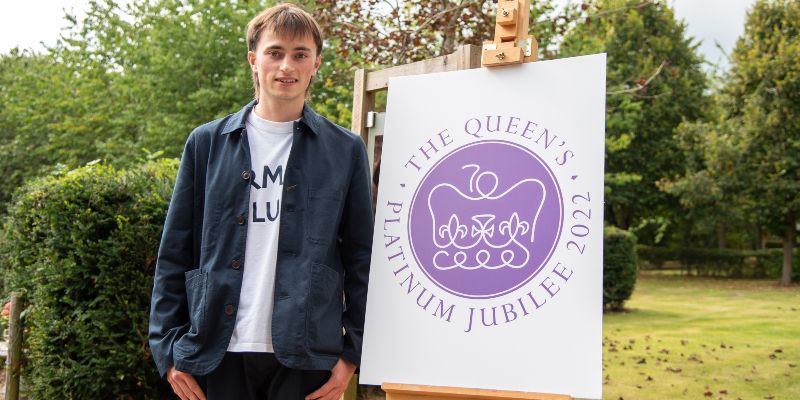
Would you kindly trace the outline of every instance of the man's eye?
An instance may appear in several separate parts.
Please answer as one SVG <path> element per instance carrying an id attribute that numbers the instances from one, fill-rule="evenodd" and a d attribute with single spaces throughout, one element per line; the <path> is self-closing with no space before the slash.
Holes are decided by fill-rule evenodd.
<path id="1" fill-rule="evenodd" d="M 267 52 L 267 56 L 268 55 L 275 58 L 280 57 L 280 52 L 276 51 L 271 51 Z"/>
<path id="2" fill-rule="evenodd" d="M 298 54 L 294 56 L 299 59 L 303 59 L 308 58 L 308 55 L 304 53 L 298 53 Z"/>

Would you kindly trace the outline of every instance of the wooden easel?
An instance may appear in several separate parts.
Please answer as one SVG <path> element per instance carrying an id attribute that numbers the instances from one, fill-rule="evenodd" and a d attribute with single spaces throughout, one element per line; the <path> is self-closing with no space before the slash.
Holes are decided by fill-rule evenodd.
<path id="1" fill-rule="evenodd" d="M 485 42 L 482 49 L 473 45 L 462 45 L 452 54 L 431 59 L 375 71 L 358 70 L 355 75 L 352 120 L 352 131 L 360 136 L 370 147 L 375 146 L 368 134 L 368 128 L 372 126 L 374 117 L 372 111 L 375 105 L 375 95 L 379 91 L 388 89 L 389 78 L 403 76 L 472 69 L 482 66 L 492 67 L 536 61 L 538 57 L 538 45 L 535 38 L 528 34 L 531 0 L 498 0 L 497 5 L 497 14 L 495 28 L 495 37 L 493 41 Z M 386 400 L 567 400 L 573 399 L 569 395 L 480 389 L 389 383 L 383 383 L 381 387 L 386 394 Z M 373 148 L 369 148 L 372 162 Z"/>
<path id="2" fill-rule="evenodd" d="M 381 387 L 386 393 L 386 400 L 456 400 L 460 399 L 481 400 L 567 400 L 572 399 L 570 396 L 551 394 L 510 391 L 448 387 L 416 385 L 385 383 Z"/>

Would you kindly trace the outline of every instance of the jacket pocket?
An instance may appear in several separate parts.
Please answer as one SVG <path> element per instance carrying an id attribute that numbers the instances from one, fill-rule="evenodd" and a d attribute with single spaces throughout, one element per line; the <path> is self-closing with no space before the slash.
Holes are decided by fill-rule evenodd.
<path id="1" fill-rule="evenodd" d="M 334 188 L 309 188 L 308 195 L 308 203 L 307 208 L 309 221 L 306 225 L 307 229 L 307 237 L 309 242 L 319 244 L 327 244 L 332 243 L 337 236 L 338 232 L 338 225 L 342 207 L 342 191 Z"/>
<path id="2" fill-rule="evenodd" d="M 207 273 L 198 268 L 185 272 L 185 285 L 190 327 L 189 331 L 176 342 L 179 346 L 185 349 L 195 349 L 199 347 L 206 332 L 206 314 L 207 292 Z"/>
<path id="3" fill-rule="evenodd" d="M 327 266 L 317 263 L 313 263 L 311 281 L 309 287 L 309 304 L 306 321 L 308 346 L 311 351 L 316 352 L 334 354 L 342 353 L 343 345 L 342 314 L 343 306 L 342 277 L 338 272 Z"/>

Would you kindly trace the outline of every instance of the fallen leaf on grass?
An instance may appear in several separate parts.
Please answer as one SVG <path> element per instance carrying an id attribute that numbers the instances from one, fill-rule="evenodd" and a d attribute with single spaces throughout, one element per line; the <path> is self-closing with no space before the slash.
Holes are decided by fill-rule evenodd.
<path id="1" fill-rule="evenodd" d="M 772 360 L 774 360 L 778 357 L 774 354 L 770 354 L 769 357 Z"/>
<path id="2" fill-rule="evenodd" d="M 680 341 L 682 346 L 683 344 L 684 346 L 688 344 L 689 343 L 688 340 L 683 339 Z"/>
<path id="3" fill-rule="evenodd" d="M 775 348 L 774 353 L 781 353 L 784 351 L 780 348 L 776 349 Z"/>
<path id="4" fill-rule="evenodd" d="M 710 397 L 714 394 L 710 391 L 706 391 L 705 393 L 704 391 L 704 396 L 709 397 Z"/>
<path id="5" fill-rule="evenodd" d="M 646 360 L 645 358 L 641 358 L 637 363 L 638 364 L 646 364 Z"/>
<path id="6" fill-rule="evenodd" d="M 646 381 L 653 381 L 653 378 L 651 376 L 647 376 Z"/>
<path id="7" fill-rule="evenodd" d="M 696 354 L 692 354 L 688 359 L 690 361 L 698 362 L 699 363 L 703 363 L 702 359 L 697 355 Z"/>
<path id="8" fill-rule="evenodd" d="M 791 363 L 787 365 L 791 368 L 794 368 L 798 365 L 794 364 Z"/>
<path id="9" fill-rule="evenodd" d="M 665 370 L 669 372 L 679 373 L 682 372 L 682 369 L 680 368 L 667 367 Z"/>
<path id="10" fill-rule="evenodd" d="M 728 391 L 724 389 L 722 390 L 720 390 L 719 393 L 722 394 L 728 394 Z"/>

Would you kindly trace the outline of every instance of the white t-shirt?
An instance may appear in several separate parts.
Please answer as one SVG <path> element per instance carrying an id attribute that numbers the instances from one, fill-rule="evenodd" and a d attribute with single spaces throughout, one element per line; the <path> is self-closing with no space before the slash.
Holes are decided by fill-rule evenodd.
<path id="1" fill-rule="evenodd" d="M 233 352 L 274 352 L 271 337 L 271 323 L 281 207 L 281 198 L 287 163 L 292 143 L 293 122 L 274 122 L 263 119 L 251 112 L 245 121 L 252 165 L 249 210 L 245 255 L 243 265 L 243 279 L 237 316 L 234 331 L 227 350 Z"/>

